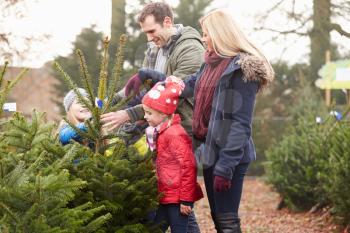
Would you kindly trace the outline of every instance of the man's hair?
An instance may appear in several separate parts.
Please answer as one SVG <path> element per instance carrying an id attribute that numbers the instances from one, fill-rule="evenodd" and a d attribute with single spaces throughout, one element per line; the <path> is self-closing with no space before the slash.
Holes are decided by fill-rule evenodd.
<path id="1" fill-rule="evenodd" d="M 140 13 L 138 17 L 138 22 L 140 23 L 144 22 L 147 16 L 152 15 L 154 16 L 156 23 L 162 24 L 165 18 L 166 17 L 170 17 L 173 22 L 173 13 L 171 8 L 167 3 L 163 2 L 152 2 L 147 4 L 146 4 Z"/>

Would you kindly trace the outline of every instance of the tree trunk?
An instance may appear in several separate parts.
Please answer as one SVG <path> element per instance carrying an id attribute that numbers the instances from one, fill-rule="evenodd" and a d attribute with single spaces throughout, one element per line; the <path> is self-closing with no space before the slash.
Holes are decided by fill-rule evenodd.
<path id="1" fill-rule="evenodd" d="M 325 62 L 325 53 L 328 48 L 329 50 L 331 46 L 330 39 L 330 31 L 331 17 L 330 0 L 313 0 L 313 18 L 312 16 L 313 23 L 313 28 L 310 34 L 311 47 L 310 62 L 311 67 L 310 72 L 310 76 L 311 80 L 316 80 L 318 77 L 318 71 L 322 66 Z"/>

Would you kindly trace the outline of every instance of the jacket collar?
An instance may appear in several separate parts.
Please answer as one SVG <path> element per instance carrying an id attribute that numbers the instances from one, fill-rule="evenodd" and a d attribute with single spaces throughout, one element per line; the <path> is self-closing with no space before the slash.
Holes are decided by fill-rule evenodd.
<path id="1" fill-rule="evenodd" d="M 180 124 L 181 124 L 181 119 L 179 115 L 180 114 L 174 114 L 174 116 L 170 119 L 161 124 L 160 128 L 159 133 L 160 134 L 166 130 L 168 128 L 173 125 Z"/>
<path id="2" fill-rule="evenodd" d="M 268 70 L 266 62 L 260 58 L 250 54 L 242 52 L 240 52 L 234 57 L 224 72 L 222 76 L 224 76 L 230 74 L 239 69 L 241 69 L 244 75 L 243 79 L 245 82 L 250 81 L 256 81 L 260 83 L 259 88 L 259 90 L 263 88 L 264 86 L 272 81 L 274 77 L 274 73 L 272 73 Z"/>

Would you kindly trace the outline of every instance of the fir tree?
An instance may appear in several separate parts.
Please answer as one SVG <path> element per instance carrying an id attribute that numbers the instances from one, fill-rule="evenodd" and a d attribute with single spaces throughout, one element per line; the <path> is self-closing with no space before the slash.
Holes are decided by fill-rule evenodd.
<path id="1" fill-rule="evenodd" d="M 9 62 L 5 62 L 5 64 L 3 68 L 1 69 L 0 78 L 0 117 L 1 117 L 3 110 L 3 106 L 7 97 L 11 90 L 15 85 L 25 74 L 28 70 L 29 69 L 23 69 L 19 75 L 17 76 L 12 80 L 5 81 L 5 74 L 7 69 L 8 63 Z"/>
<path id="2" fill-rule="evenodd" d="M 151 155 L 142 156 L 137 153 L 133 147 L 126 147 L 122 139 L 118 138 L 116 134 L 109 134 L 103 130 L 100 118 L 101 114 L 120 108 L 127 100 L 122 101 L 114 107 L 112 104 L 114 95 L 120 87 L 119 81 L 122 74 L 123 56 L 123 49 L 126 42 L 126 38 L 123 34 L 120 39 L 116 60 L 112 73 L 112 78 L 109 80 L 108 63 L 108 46 L 109 42 L 107 38 L 104 41 L 104 51 L 100 69 L 100 73 L 98 80 L 99 85 L 96 94 L 92 85 L 92 78 L 88 71 L 82 51 L 76 50 L 80 61 L 81 83 L 88 93 L 88 98 L 83 98 L 77 90 L 77 86 L 59 64 L 55 63 L 56 68 L 61 72 L 65 82 L 75 91 L 80 101 L 91 111 L 92 115 L 91 119 L 85 122 L 88 128 L 87 132 L 82 132 L 73 125 L 68 122 L 81 136 L 89 140 L 93 146 L 92 151 L 77 143 L 67 145 L 65 148 L 70 148 L 76 146 L 80 148 L 80 159 L 75 165 L 71 164 L 70 171 L 72 175 L 87 182 L 87 186 L 82 190 L 70 204 L 74 206 L 79 206 L 83 203 L 90 202 L 97 208 L 101 206 L 105 206 L 104 214 L 111 213 L 112 219 L 101 229 L 105 232 L 155 232 L 156 228 L 147 220 L 147 214 L 156 208 L 157 202 L 157 195 L 156 182 Z M 107 151 L 109 151 L 110 156 L 105 156 Z"/>
<path id="3" fill-rule="evenodd" d="M 54 154 L 44 148 L 55 144 L 55 138 L 53 132 L 54 124 L 44 124 L 44 114 L 38 114 L 34 110 L 31 121 L 26 120 L 21 114 L 15 113 L 12 119 L 8 121 L 3 125 L 4 129 L 0 136 L 0 230 L 6 232 L 97 232 L 106 221 L 111 218 L 110 214 L 98 214 L 106 208 L 103 206 L 93 207 L 93 203 L 86 202 L 78 206 L 68 206 L 69 202 L 73 200 L 77 194 L 78 190 L 86 186 L 86 181 L 71 176 L 67 168 L 73 159 L 78 155 L 79 151 L 75 146 L 66 151 L 61 148 L 58 153 Z"/>

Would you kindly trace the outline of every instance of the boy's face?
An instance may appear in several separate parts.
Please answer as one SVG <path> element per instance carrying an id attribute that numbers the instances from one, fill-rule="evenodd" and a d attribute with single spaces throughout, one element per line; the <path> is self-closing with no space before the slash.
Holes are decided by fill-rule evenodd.
<path id="1" fill-rule="evenodd" d="M 164 21 L 163 21 L 162 25 L 155 21 L 155 17 L 152 15 L 150 15 L 145 18 L 144 22 L 141 22 L 140 24 L 142 31 L 146 34 L 148 42 L 154 42 L 156 46 L 160 48 L 166 45 L 172 34 L 172 25 L 173 25 L 171 20 L 169 17 L 165 17 Z"/>
<path id="2" fill-rule="evenodd" d="M 91 117 L 91 112 L 80 103 L 79 104 L 77 97 L 73 102 L 69 109 L 68 113 L 72 118 L 77 120 L 79 122 L 83 122 L 87 119 Z"/>
<path id="3" fill-rule="evenodd" d="M 157 126 L 163 122 L 167 116 L 166 114 L 162 113 L 148 107 L 149 106 L 143 105 L 143 108 L 145 112 L 145 116 L 144 117 L 150 126 L 156 127 Z"/>

